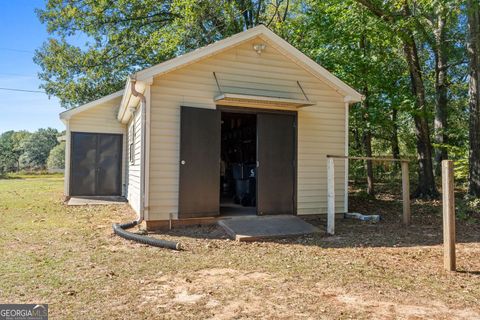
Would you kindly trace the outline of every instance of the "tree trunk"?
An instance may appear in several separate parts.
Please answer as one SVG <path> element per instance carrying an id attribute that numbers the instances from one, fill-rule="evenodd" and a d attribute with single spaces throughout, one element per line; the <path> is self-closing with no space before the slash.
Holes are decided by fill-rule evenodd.
<path id="1" fill-rule="evenodd" d="M 404 39 L 404 49 L 405 57 L 407 61 L 411 78 L 412 93 L 414 94 L 417 109 L 413 116 L 415 124 L 415 133 L 417 140 L 417 149 L 419 166 L 418 175 L 418 185 L 417 189 L 414 193 L 414 197 L 425 198 L 434 198 L 438 197 L 438 193 L 436 189 L 433 172 L 432 151 L 432 147 L 430 137 L 430 132 L 427 117 L 425 91 L 417 49 L 413 35 L 410 34 L 408 39 Z"/>
<path id="2" fill-rule="evenodd" d="M 375 195 L 374 186 L 374 179 L 373 168 L 373 164 L 371 160 L 367 160 L 366 162 L 367 178 L 367 193 L 371 196 Z M 366 157 L 372 157 L 371 135 L 369 132 L 365 132 L 364 140 L 364 144 L 365 152 Z"/>
<path id="3" fill-rule="evenodd" d="M 368 97 L 368 88 L 365 88 L 364 91 L 365 99 L 362 103 L 362 108 L 364 109 L 363 116 L 364 122 L 366 126 L 363 135 L 363 145 L 366 158 L 367 157 L 372 157 L 372 136 L 370 128 L 368 122 L 368 110 L 369 106 Z M 374 195 L 374 182 L 373 165 L 371 160 L 366 160 L 367 184 L 367 193 L 372 196 Z"/>
<path id="4" fill-rule="evenodd" d="M 392 110 L 391 120 L 392 122 L 392 130 L 391 145 L 392 155 L 394 159 L 400 159 L 400 152 L 398 136 L 398 111 L 396 107 L 393 107 Z M 398 172 L 400 169 L 400 163 L 398 162 L 394 162 L 394 173 Z"/>
<path id="5" fill-rule="evenodd" d="M 411 80 L 412 93 L 415 98 L 416 109 L 413 116 L 415 124 L 415 132 L 417 140 L 417 149 L 419 166 L 418 175 L 418 185 L 417 189 L 414 193 L 414 197 L 429 198 L 434 198 L 438 197 L 433 172 L 432 147 L 430 137 L 430 131 L 427 119 L 427 109 L 424 84 L 422 77 L 422 73 L 413 31 L 408 26 L 401 29 L 399 35 L 402 40 L 404 47 L 404 53 L 409 69 Z M 394 24 L 399 20 L 399 16 L 384 10 L 374 2 L 370 0 L 356 0 L 370 10 L 370 12 L 389 24 Z M 401 9 L 402 18 L 407 20 L 412 18 L 412 13 L 409 7 L 409 1 L 404 0 Z"/>
<path id="6" fill-rule="evenodd" d="M 363 144 L 366 157 L 372 157 L 372 136 L 370 123 L 369 116 L 369 89 L 368 84 L 365 80 L 363 92 L 365 98 L 361 105 L 363 109 L 363 120 L 365 127 L 363 134 Z M 370 196 L 374 196 L 374 186 L 373 165 L 371 160 L 366 160 L 367 184 L 367 192 Z M 363 55 L 366 60 L 369 56 L 367 39 L 365 35 L 362 35 L 360 42 L 360 48 L 363 52 Z M 368 71 L 368 67 L 364 65 L 363 70 L 364 79 L 368 79 L 367 75 Z"/>
<path id="7" fill-rule="evenodd" d="M 480 7 L 477 0 L 468 0 L 468 27 L 469 31 L 468 46 L 470 76 L 469 85 L 469 109 L 470 113 L 469 122 L 469 142 L 470 146 L 469 155 L 469 194 L 480 197 L 480 95 L 479 81 L 480 77 Z"/>
<path id="8" fill-rule="evenodd" d="M 353 136 L 353 140 L 350 145 L 356 151 L 360 152 L 362 148 L 362 143 L 360 135 L 358 128 L 353 128 L 351 129 Z"/>
<path id="9" fill-rule="evenodd" d="M 446 48 L 445 29 L 446 21 L 444 12 L 439 12 L 437 24 L 434 34 L 435 40 L 434 50 L 435 60 L 435 80 L 436 102 L 434 128 L 434 140 L 436 144 L 440 145 L 435 148 L 435 171 L 437 175 L 441 175 L 441 161 L 448 159 L 447 149 L 441 145 L 448 143 L 447 128 L 448 105 L 447 70 L 448 56 L 446 52 Z"/>

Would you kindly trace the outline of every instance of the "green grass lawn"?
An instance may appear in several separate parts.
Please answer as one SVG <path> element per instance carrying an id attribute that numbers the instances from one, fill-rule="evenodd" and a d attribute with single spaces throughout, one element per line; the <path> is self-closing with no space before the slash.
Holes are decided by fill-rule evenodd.
<path id="1" fill-rule="evenodd" d="M 124 240 L 112 234 L 111 223 L 131 220 L 136 216 L 127 205 L 113 206 L 68 207 L 62 202 L 63 180 L 60 175 L 16 176 L 0 180 L 0 303 L 49 303 L 51 319 L 136 319 L 149 318 L 232 319 L 245 318 L 280 319 L 284 318 L 341 319 L 474 319 L 480 317 L 480 232 L 478 224 L 458 222 L 458 267 L 461 272 L 449 274 L 443 271 L 439 203 L 418 203 L 414 205 L 413 226 L 406 229 L 400 225 L 401 203 L 389 200 L 352 201 L 352 207 L 379 210 L 386 220 L 376 225 L 347 220 L 338 221 L 336 237 L 317 235 L 294 239 L 254 243 L 239 243 L 225 239 L 221 231 L 215 226 L 180 229 L 154 236 L 182 242 L 186 250 L 179 252 L 146 246 Z M 322 226 L 324 220 L 312 221 Z"/>

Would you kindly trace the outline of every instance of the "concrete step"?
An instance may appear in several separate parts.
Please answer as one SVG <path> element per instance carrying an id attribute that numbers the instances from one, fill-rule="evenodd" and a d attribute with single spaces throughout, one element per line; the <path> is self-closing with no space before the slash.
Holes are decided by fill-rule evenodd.
<path id="1" fill-rule="evenodd" d="M 297 216 L 289 215 L 270 215 L 266 216 L 238 217 L 218 221 L 218 225 L 222 227 L 231 238 L 238 241 L 252 241 L 276 238 L 281 238 L 299 236 L 319 232 L 320 230 L 316 227 L 306 222 Z"/>

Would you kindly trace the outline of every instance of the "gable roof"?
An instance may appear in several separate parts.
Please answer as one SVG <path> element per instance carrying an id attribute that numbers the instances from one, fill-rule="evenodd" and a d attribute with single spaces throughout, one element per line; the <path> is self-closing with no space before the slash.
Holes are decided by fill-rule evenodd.
<path id="1" fill-rule="evenodd" d="M 97 105 L 102 104 L 123 96 L 125 90 L 121 90 L 116 92 L 85 104 L 70 109 L 62 112 L 59 115 L 60 119 L 64 122 L 69 119 L 74 115 L 90 109 L 97 106 Z"/>
<path id="2" fill-rule="evenodd" d="M 345 102 L 352 103 L 361 101 L 364 97 L 351 87 L 297 49 L 265 26 L 260 25 L 245 31 L 182 55 L 172 59 L 140 71 L 135 74 L 137 85 L 152 83 L 153 77 L 168 73 L 188 65 L 202 60 L 255 38 L 260 37 L 296 63 L 330 86 L 338 92 L 344 97 Z M 130 80 L 128 78 L 117 118 L 122 122 L 126 109 L 139 101 L 135 99 L 131 99 Z"/>

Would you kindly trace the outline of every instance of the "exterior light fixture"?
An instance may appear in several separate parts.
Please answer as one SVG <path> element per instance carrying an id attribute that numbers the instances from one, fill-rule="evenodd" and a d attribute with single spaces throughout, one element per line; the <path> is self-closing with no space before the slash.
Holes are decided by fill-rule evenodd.
<path id="1" fill-rule="evenodd" d="M 256 52 L 256 53 L 260 55 L 266 47 L 266 45 L 262 43 L 257 43 L 259 44 L 255 44 L 254 43 L 253 48 Z"/>

